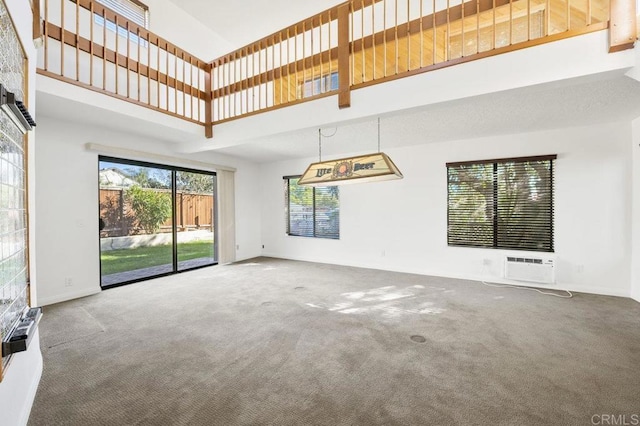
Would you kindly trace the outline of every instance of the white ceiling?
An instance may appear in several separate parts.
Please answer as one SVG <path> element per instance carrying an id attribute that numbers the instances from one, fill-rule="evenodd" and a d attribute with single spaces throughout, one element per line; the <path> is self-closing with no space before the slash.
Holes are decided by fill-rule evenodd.
<path id="1" fill-rule="evenodd" d="M 238 0 L 234 1 L 224 0 L 169 0 L 207 26 L 236 48 L 244 46 L 343 2 L 345 0 L 307 0 L 303 1 L 295 0 Z"/>

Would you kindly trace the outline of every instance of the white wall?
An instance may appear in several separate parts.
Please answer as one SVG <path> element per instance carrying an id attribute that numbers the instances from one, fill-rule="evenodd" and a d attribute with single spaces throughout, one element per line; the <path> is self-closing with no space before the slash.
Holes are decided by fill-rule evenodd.
<path id="1" fill-rule="evenodd" d="M 0 412 L 3 420 L 9 425 L 21 425 L 26 424 L 42 372 L 42 357 L 39 344 L 39 339 L 36 335 L 27 351 L 14 356 L 0 385 Z M 4 1 L 7 7 L 25 49 L 28 60 L 28 67 L 27 71 L 29 84 L 28 99 L 28 106 L 31 113 L 37 118 L 35 107 L 35 78 L 36 52 L 32 39 L 32 16 L 29 1 Z M 28 176 L 29 192 L 28 196 L 30 212 L 29 219 L 29 236 L 31 299 L 31 305 L 35 307 L 38 303 L 37 294 L 38 282 L 36 274 L 35 233 L 36 232 L 35 193 L 35 137 L 34 132 L 30 132 L 28 139 Z"/>
<path id="2" fill-rule="evenodd" d="M 170 1 L 164 0 L 147 0 L 143 2 L 149 7 L 149 29 L 153 32 L 200 59 L 208 62 L 232 51 L 232 45 L 222 37 Z"/>
<path id="3" fill-rule="evenodd" d="M 38 287 L 40 304 L 45 305 L 100 292 L 98 217 L 98 153 L 86 150 L 85 146 L 88 142 L 166 155 L 172 155 L 170 147 L 152 139 L 125 134 L 94 126 L 88 126 L 75 122 L 67 122 L 47 117 L 38 117 L 38 143 L 36 147 L 36 168 L 38 187 L 36 191 L 38 222 L 37 254 L 38 258 L 37 268 L 39 276 L 47 278 Z M 218 155 L 202 154 L 190 158 L 199 161 L 236 167 L 236 240 L 239 247 L 237 254 L 239 260 L 260 255 L 259 188 L 255 185 L 257 169 L 253 164 Z M 72 286 L 64 286 L 67 278 L 71 279 Z M 180 158 L 176 156 L 174 164 L 180 165 Z M 146 158 L 134 158 L 141 161 Z"/>
<path id="4" fill-rule="evenodd" d="M 283 203 L 282 176 L 301 173 L 313 158 L 302 161 L 288 161 L 263 165 L 262 226 L 264 254 L 270 256 L 433 275 L 497 281 L 501 282 L 503 258 L 508 251 L 471 248 L 448 247 L 446 241 L 447 215 L 446 162 L 550 154 L 559 154 L 556 166 L 555 226 L 556 288 L 624 296 L 629 296 L 630 278 L 631 219 L 630 215 L 631 167 L 630 152 L 631 128 L 630 124 L 610 124 L 577 128 L 421 145 L 387 151 L 406 177 L 402 180 L 340 187 L 340 241 L 286 236 Z M 491 265 L 484 266 L 485 258 Z"/>
<path id="5" fill-rule="evenodd" d="M 632 246 L 631 281 L 631 297 L 640 302 L 640 117 L 632 121 L 632 129 L 633 135 L 631 143 L 632 168 L 633 172 L 632 185 Z"/>

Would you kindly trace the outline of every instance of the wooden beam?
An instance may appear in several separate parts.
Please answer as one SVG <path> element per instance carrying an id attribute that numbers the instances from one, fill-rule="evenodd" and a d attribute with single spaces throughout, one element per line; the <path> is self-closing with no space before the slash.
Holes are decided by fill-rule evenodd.
<path id="1" fill-rule="evenodd" d="M 338 6 L 338 68 L 339 90 L 339 101 L 338 99 L 339 108 L 346 108 L 351 106 L 350 101 L 350 54 L 349 31 L 349 3 Z"/>
<path id="2" fill-rule="evenodd" d="M 609 49 L 609 53 L 611 53 L 633 48 L 637 37 L 636 10 L 636 5 L 634 0 L 610 0 L 610 26 Z"/>
<path id="3" fill-rule="evenodd" d="M 32 36 L 33 40 L 39 39 L 43 34 L 43 23 L 41 17 L 40 0 L 33 0 L 32 5 L 33 17 Z"/>
<path id="4" fill-rule="evenodd" d="M 205 71 L 205 95 L 204 99 L 205 105 L 205 137 L 209 139 L 213 138 L 213 118 L 212 111 L 213 107 L 212 84 L 212 74 L 211 76 L 212 67 L 210 64 Z M 200 107 L 198 104 L 198 108 Z"/>

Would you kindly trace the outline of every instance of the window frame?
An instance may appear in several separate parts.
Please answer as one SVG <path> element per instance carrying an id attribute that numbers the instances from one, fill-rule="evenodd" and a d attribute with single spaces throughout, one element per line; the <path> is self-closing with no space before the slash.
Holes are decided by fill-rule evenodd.
<path id="1" fill-rule="evenodd" d="M 298 99 L 304 99 L 338 90 L 339 86 L 338 74 L 337 70 L 332 72 L 320 75 L 316 77 L 303 80 L 298 83 Z M 306 91 L 308 86 L 312 90 Z M 317 87 L 318 91 L 314 91 Z"/>
<path id="2" fill-rule="evenodd" d="M 97 0 L 97 4 L 98 3 L 137 25 L 138 25 L 148 30 L 149 24 L 149 7 L 141 1 L 137 0 L 125 0 L 130 3 L 131 3 L 144 11 L 144 23 L 137 22 L 129 16 L 124 15 L 117 10 L 110 7 L 110 4 L 109 4 L 103 0 Z"/>
<path id="3" fill-rule="evenodd" d="M 217 265 L 219 264 L 219 244 L 218 221 L 219 213 L 218 206 L 217 171 L 196 169 L 169 164 L 163 164 L 127 158 L 114 157 L 107 155 L 98 155 L 97 169 L 98 175 L 98 217 L 102 218 L 101 212 L 102 208 L 99 195 L 101 184 L 99 176 L 102 163 L 112 163 L 137 167 L 152 168 L 166 171 L 171 173 L 171 184 L 170 193 L 172 205 L 171 209 L 172 259 L 171 271 L 135 278 L 114 283 L 103 283 L 102 256 L 103 252 L 100 242 L 102 238 L 102 230 L 99 231 L 99 244 L 98 253 L 100 286 L 103 290 L 122 286 L 157 278 Z M 177 176 L 179 172 L 195 173 L 213 177 L 213 204 L 214 208 L 211 226 L 214 231 L 213 250 L 213 260 L 209 263 L 181 269 L 179 262 L 178 229 L 176 204 L 179 191 L 177 185 Z"/>
<path id="4" fill-rule="evenodd" d="M 555 161 L 558 159 L 556 154 L 547 155 L 503 158 L 497 159 L 491 159 L 446 163 L 447 171 L 447 246 L 452 247 L 461 247 L 491 249 L 525 251 L 549 253 L 555 253 L 554 229 L 555 213 Z M 549 248 L 514 247 L 501 245 L 498 240 L 499 228 L 499 218 L 498 211 L 500 210 L 498 192 L 498 165 L 508 163 L 519 163 L 538 162 L 541 161 L 549 161 L 549 176 L 550 188 L 549 193 L 550 199 L 549 203 L 550 207 L 548 227 L 549 233 L 548 237 L 549 241 Z M 492 246 L 475 244 L 472 241 L 465 244 L 459 244 L 451 243 L 451 197 L 449 172 L 450 168 L 454 168 L 462 166 L 481 165 L 486 165 L 493 164 L 492 177 L 492 191 L 493 195 L 492 216 L 492 221 L 491 225 L 493 234 Z"/>
<path id="5" fill-rule="evenodd" d="M 339 189 L 338 192 L 338 222 L 336 235 L 335 237 L 328 235 L 318 235 L 317 228 L 317 214 L 316 209 L 317 205 L 316 200 L 316 187 L 310 187 L 312 190 L 312 195 L 313 235 L 304 235 L 291 233 L 291 212 L 290 189 L 290 181 L 293 179 L 300 179 L 302 175 L 292 175 L 288 176 L 283 176 L 284 185 L 286 186 L 285 201 L 285 219 L 286 227 L 285 231 L 286 235 L 294 237 L 317 238 L 331 240 L 340 240 L 339 201 Z"/>

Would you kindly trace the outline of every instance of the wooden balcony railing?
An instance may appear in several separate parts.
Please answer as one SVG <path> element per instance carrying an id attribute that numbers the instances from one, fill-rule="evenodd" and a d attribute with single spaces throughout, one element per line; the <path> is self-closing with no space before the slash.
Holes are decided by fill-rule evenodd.
<path id="1" fill-rule="evenodd" d="M 207 137 L 211 137 L 213 125 L 254 114 L 338 93 L 338 107 L 350 106 L 350 91 L 382 82 L 611 27 L 610 51 L 632 48 L 636 39 L 635 0 L 350 0 L 210 62 L 206 63 L 92 0 L 41 0 L 40 10 L 45 47 L 40 55 L 37 72 L 205 125 Z"/>
<path id="2" fill-rule="evenodd" d="M 213 61 L 213 124 L 340 92 L 339 106 L 349 106 L 349 90 L 526 47 L 607 28 L 609 19 L 609 0 L 472 0 L 464 2 L 453 0 L 351 0 Z"/>
<path id="3" fill-rule="evenodd" d="M 44 46 L 38 59 L 38 73 L 69 82 L 200 124 L 207 124 L 211 92 L 209 87 L 210 65 L 93 0 L 41 0 L 40 12 L 43 22 L 42 34 Z"/>

